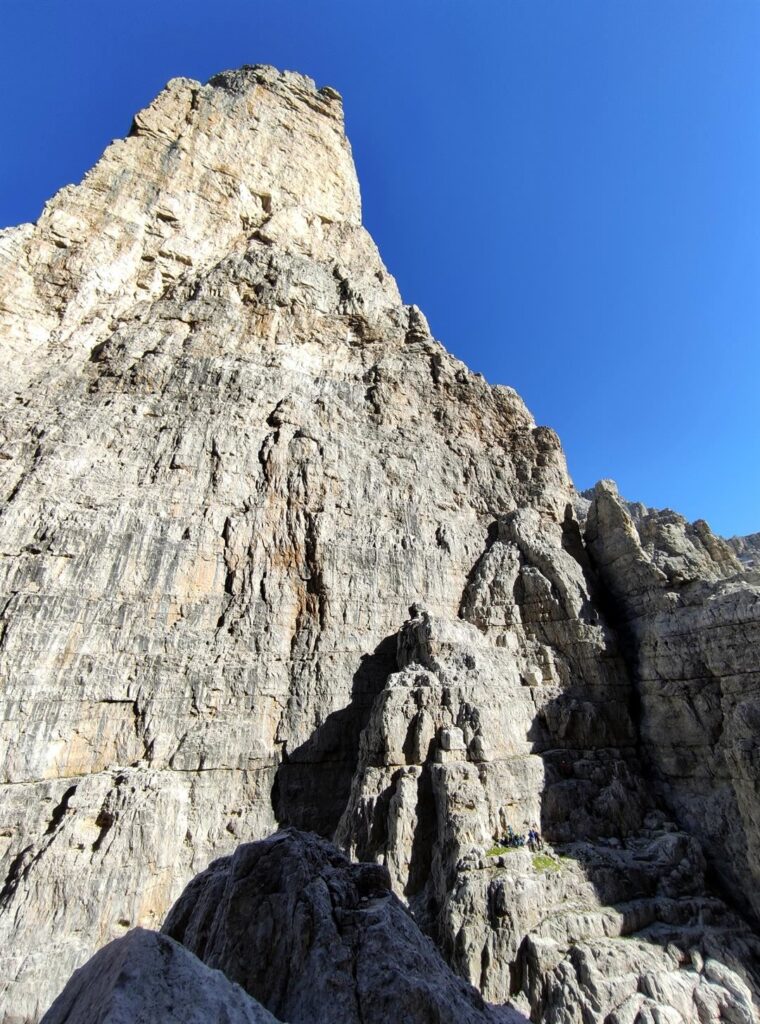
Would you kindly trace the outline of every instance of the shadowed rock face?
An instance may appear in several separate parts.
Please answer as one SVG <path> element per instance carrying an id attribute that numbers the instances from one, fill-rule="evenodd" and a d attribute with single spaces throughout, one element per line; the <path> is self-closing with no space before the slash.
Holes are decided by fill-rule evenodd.
<path id="1" fill-rule="evenodd" d="M 43 1024 L 149 1024 L 278 1024 L 274 1017 L 218 971 L 210 969 L 181 946 L 165 936 L 136 928 L 123 937 L 108 944 L 72 976 L 66 987 L 42 1019 Z"/>
<path id="2" fill-rule="evenodd" d="M 688 524 L 677 514 L 624 505 L 613 486 L 604 481 L 596 486 L 586 531 L 589 550 L 615 606 L 617 620 L 628 645 L 640 708 L 640 735 L 658 794 L 683 826 L 699 838 L 711 867 L 728 896 L 760 921 L 760 573 L 744 572 L 730 545 L 712 535 L 705 523 Z"/>
<path id="3" fill-rule="evenodd" d="M 392 894 L 387 869 L 375 864 L 352 864 L 330 844 L 313 835 L 288 830 L 263 841 L 239 847 L 233 856 L 217 861 L 191 883 L 168 915 L 163 931 L 187 947 L 206 964 L 219 969 L 284 1020 L 318 1024 L 380 1024 L 399 1019 L 412 1024 L 451 1020 L 469 1024 L 519 1020 L 519 1015 L 488 1009 L 478 992 L 451 972 L 430 940 L 423 936 L 400 901 Z"/>
<path id="4" fill-rule="evenodd" d="M 277 1018 L 297 1024 L 383 1024 L 394 1019 L 416 1024 L 456 1021 L 466 1024 L 520 1024 L 518 1013 L 487 1007 L 478 992 L 451 972 L 430 940 L 423 936 L 402 904 L 391 892 L 387 870 L 375 864 L 352 864 L 335 847 L 313 835 L 288 830 L 263 841 L 239 847 L 234 855 L 217 861 L 192 881 L 168 915 L 162 934 L 136 929 L 106 946 L 75 973 L 43 1019 L 43 1024 L 166 1024 L 277 1024 Z"/>
<path id="5" fill-rule="evenodd" d="M 301 76 L 254 66 L 200 83 L 175 79 L 80 183 L 48 202 L 38 222 L 0 233 L 0 908 L 1 1021 L 35 1022 L 73 971 L 98 948 L 136 926 L 156 927 L 188 881 L 212 859 L 286 824 L 318 831 L 360 858 L 378 861 L 455 970 L 495 1002 L 515 1001 L 536 1020 L 644 1022 L 677 1001 L 681 1018 L 744 1020 L 756 986 L 756 939 L 709 887 L 713 875 L 736 908 L 758 908 L 758 580 L 705 525 L 624 503 L 605 485 L 589 500 L 574 492 L 555 433 L 536 424 L 514 390 L 488 385 L 443 350 L 416 307 L 404 305 L 361 221 L 359 194 L 337 95 Z M 528 850 L 499 850 L 497 840 L 533 821 L 551 845 L 537 861 Z"/>

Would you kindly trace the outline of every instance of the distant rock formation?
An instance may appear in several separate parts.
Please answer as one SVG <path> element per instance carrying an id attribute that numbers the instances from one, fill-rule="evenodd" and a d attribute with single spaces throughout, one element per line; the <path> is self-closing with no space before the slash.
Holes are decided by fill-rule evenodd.
<path id="1" fill-rule="evenodd" d="M 754 533 L 744 537 L 733 537 L 728 540 L 729 544 L 735 552 L 741 563 L 748 569 L 760 570 L 760 533 Z"/>
<path id="2" fill-rule="evenodd" d="M 87 991 L 98 992 L 108 1024 L 175 987 L 206 988 L 210 1018 L 266 1019 L 231 983 L 239 981 L 275 1017 L 319 1019 L 325 1009 L 308 956 L 323 957 L 320 931 L 295 942 L 296 914 L 318 921 L 318 892 L 347 1005 L 363 998 L 343 968 L 365 962 L 372 1000 L 381 998 L 379 964 L 399 943 L 462 1004 L 458 1021 L 491 1011 L 442 969 L 395 898 L 361 904 L 361 879 L 386 877 L 451 967 L 504 1015 L 519 1012 L 536 1021 L 641 1024 L 652 1021 L 752 1021 L 760 993 L 760 576 L 753 569 L 753 541 L 722 541 L 703 523 L 624 502 L 608 481 L 580 496 L 571 484 L 557 435 L 536 423 L 512 388 L 488 386 L 431 337 L 424 315 L 404 303 L 362 224 L 358 189 L 338 95 L 306 78 L 257 65 L 215 76 L 208 84 L 173 80 L 79 184 L 53 197 L 37 223 L 0 232 L 0 975 L 2 1024 L 39 1021 L 74 970 L 102 948 L 49 1011 L 87 1022 Z M 238 869 L 270 887 L 290 929 L 282 937 L 288 977 L 261 973 L 259 954 L 234 964 L 225 930 L 238 912 L 233 895 Z M 138 929 L 157 929 L 189 881 L 215 857 L 233 855 L 202 873 L 173 910 L 166 928 L 207 964 Z M 379 868 L 352 868 L 319 840 L 291 833 L 250 845 L 286 826 L 319 834 Z M 393 987 L 409 994 L 409 1015 L 425 990 L 418 975 L 395 972 Z M 207 921 L 210 892 L 221 893 L 225 921 Z"/>

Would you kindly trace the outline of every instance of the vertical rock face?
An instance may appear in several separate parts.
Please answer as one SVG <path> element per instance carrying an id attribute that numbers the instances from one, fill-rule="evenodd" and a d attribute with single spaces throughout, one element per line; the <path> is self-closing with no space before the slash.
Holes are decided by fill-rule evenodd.
<path id="1" fill-rule="evenodd" d="M 38 223 L 0 232 L 0 573 L 0 809 L 0 971 L 5 1024 L 36 1020 L 91 952 L 135 926 L 156 927 L 187 881 L 213 858 L 289 824 L 331 836 L 358 857 L 378 860 L 455 969 L 494 1002 L 514 1000 L 535 1019 L 645 1021 L 677 999 L 682 1019 L 752 1020 L 757 940 L 705 883 L 706 863 L 738 905 L 757 894 L 758 581 L 706 527 L 627 507 L 604 486 L 589 505 L 571 487 L 557 436 L 536 424 L 511 388 L 491 387 L 443 351 L 416 307 L 404 305 L 361 221 L 359 195 L 337 94 L 297 75 L 256 67 L 219 75 L 207 84 L 174 80 L 83 180 L 50 200 Z M 521 831 L 536 822 L 553 847 L 540 853 L 500 845 L 508 826 Z"/>
<path id="2" fill-rule="evenodd" d="M 588 517 L 587 537 L 590 551 L 611 596 L 622 633 L 627 637 L 639 699 L 641 737 L 659 794 L 686 827 L 702 841 L 712 867 L 727 891 L 733 893 L 760 921 L 760 611 L 760 573 L 743 573 L 730 545 L 713 536 L 703 521 L 688 525 L 680 516 L 633 506 L 628 509 L 608 482 L 597 484 Z"/>

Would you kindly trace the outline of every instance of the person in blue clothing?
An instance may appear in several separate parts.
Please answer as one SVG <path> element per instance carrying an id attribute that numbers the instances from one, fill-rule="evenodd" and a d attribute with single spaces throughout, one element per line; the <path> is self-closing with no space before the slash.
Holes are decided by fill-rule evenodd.
<path id="1" fill-rule="evenodd" d="M 543 847 L 543 841 L 537 826 L 534 822 L 530 827 L 528 833 L 528 844 L 530 849 L 535 852 Z"/>

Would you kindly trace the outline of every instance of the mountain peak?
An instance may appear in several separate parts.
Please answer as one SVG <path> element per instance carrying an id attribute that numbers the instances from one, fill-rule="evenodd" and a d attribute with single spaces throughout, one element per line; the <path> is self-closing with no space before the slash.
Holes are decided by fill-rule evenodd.
<path id="1" fill-rule="evenodd" d="M 136 115 L 128 138 L 113 142 L 79 185 L 62 188 L 46 205 L 36 225 L 24 225 L 0 234 L 0 261 L 7 268 L 0 285 L 0 322 L 6 359 L 0 382 L 11 386 L 62 354 L 82 354 L 102 340 L 111 323 L 136 303 L 154 300 L 189 270 L 203 271 L 233 251 L 242 251 L 256 231 L 285 250 L 315 253 L 326 246 L 336 248 L 334 234 L 342 226 L 356 229 L 361 223 L 360 194 L 350 148 L 344 133 L 342 103 L 333 89 L 317 89 L 311 78 L 257 64 L 214 76 L 205 86 L 185 77 L 172 79 L 152 103 Z M 99 313 L 108 305 L 106 322 Z"/>

